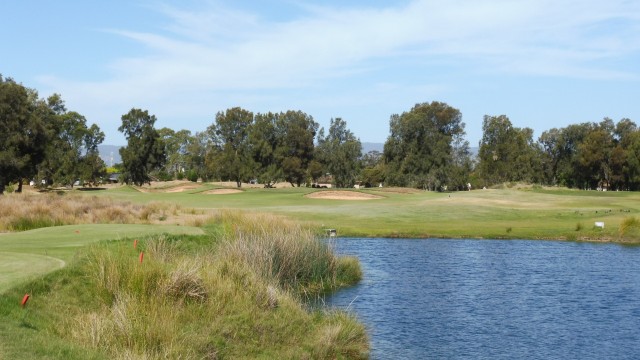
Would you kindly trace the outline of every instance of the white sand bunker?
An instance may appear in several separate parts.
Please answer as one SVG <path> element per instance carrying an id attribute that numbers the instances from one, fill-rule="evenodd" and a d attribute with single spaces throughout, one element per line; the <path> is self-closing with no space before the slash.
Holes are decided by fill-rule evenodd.
<path id="1" fill-rule="evenodd" d="M 241 193 L 242 191 L 243 190 L 231 189 L 213 189 L 215 190 L 211 190 L 203 192 L 203 194 L 216 195 L 221 195 L 232 194 Z"/>
<path id="2" fill-rule="evenodd" d="M 308 198 L 319 199 L 342 200 L 371 200 L 384 198 L 381 196 L 365 193 L 353 191 L 318 191 L 308 194 L 304 196 Z"/>

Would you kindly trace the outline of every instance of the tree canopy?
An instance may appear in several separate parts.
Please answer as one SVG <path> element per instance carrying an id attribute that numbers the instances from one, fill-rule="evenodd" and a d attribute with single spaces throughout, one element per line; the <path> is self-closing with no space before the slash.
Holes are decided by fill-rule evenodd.
<path id="1" fill-rule="evenodd" d="M 150 172 L 163 166 L 166 160 L 165 146 L 158 132 L 154 127 L 156 120 L 155 116 L 149 114 L 147 110 L 133 108 L 126 114 L 121 117 L 122 123 L 118 130 L 124 134 L 127 140 L 127 146 L 120 149 L 120 153 L 123 163 L 123 178 L 126 183 L 132 183 L 140 186 L 146 183 L 150 183 Z"/>

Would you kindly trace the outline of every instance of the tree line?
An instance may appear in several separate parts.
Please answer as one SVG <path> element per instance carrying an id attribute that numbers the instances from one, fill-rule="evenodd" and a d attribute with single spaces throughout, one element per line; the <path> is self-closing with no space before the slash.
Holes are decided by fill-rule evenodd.
<path id="1" fill-rule="evenodd" d="M 340 118 L 332 119 L 326 131 L 309 115 L 301 111 L 257 113 L 238 107 L 218 112 L 210 126 L 199 132 L 155 127 L 156 117 L 145 110 L 133 108 L 121 117 L 122 123 L 118 130 L 124 134 L 128 144 L 120 150 L 122 161 L 116 167 L 125 183 L 141 185 L 154 179 L 163 180 L 182 179 L 210 181 L 217 180 L 233 181 L 239 186 L 246 182 L 256 182 L 270 188 L 282 180 L 297 186 L 315 186 L 319 183 L 328 183 L 341 188 L 360 186 L 399 186 L 442 191 L 464 190 L 509 182 L 524 182 L 584 189 L 639 190 L 640 184 L 640 131 L 633 121 L 624 118 L 617 123 L 607 118 L 598 123 L 583 123 L 546 131 L 535 141 L 532 129 L 514 127 L 507 116 L 484 116 L 483 135 L 476 155 L 471 153 L 460 111 L 444 102 L 418 103 L 408 111 L 390 116 L 390 132 L 382 153 L 374 150 L 363 155 L 361 142 L 348 128 L 346 121 Z M 0 77 L 0 195 L 10 183 L 18 185 L 16 191 L 21 191 L 23 182 L 40 178 L 47 184 L 73 186 L 78 179 L 89 184 L 98 184 L 106 178 L 107 170 L 96 149 L 104 140 L 104 134 L 96 124 L 88 125 L 85 116 L 67 109 L 59 93 L 42 100 L 35 90 L 27 88 L 11 79 Z"/>

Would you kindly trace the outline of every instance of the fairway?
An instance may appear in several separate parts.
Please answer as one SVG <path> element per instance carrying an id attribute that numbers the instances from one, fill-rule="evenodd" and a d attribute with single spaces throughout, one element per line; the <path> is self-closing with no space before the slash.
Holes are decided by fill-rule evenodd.
<path id="1" fill-rule="evenodd" d="M 605 192 L 558 189 L 494 189 L 444 193 L 395 188 L 377 188 L 362 190 L 322 190 L 307 188 L 291 188 L 273 189 L 249 188 L 235 189 L 207 183 L 195 185 L 187 182 L 176 182 L 169 184 L 159 183 L 156 188 L 139 190 L 125 185 L 102 191 L 92 192 L 91 196 L 107 197 L 137 204 L 146 204 L 157 202 L 177 205 L 187 213 L 193 210 L 203 219 L 219 210 L 233 210 L 277 214 L 320 229 L 332 228 L 337 230 L 339 236 L 355 237 L 460 238 L 550 239 L 559 240 L 618 241 L 621 221 L 640 214 L 640 194 L 631 192 Z M 168 213 L 164 225 L 120 224 L 96 225 L 92 224 L 61 226 L 0 235 L 0 253 L 2 276 L 0 280 L 0 292 L 16 281 L 59 268 L 62 261 L 69 261 L 78 248 L 97 241 L 147 236 L 160 233 L 183 234 L 202 234 L 202 228 L 185 226 L 185 218 L 175 217 Z M 596 222 L 605 223 L 605 229 L 594 227 Z M 632 238 L 624 241 L 639 242 Z"/>
<path id="2" fill-rule="evenodd" d="M 208 195 L 203 192 L 212 190 L 213 184 L 202 184 L 198 187 L 180 192 L 139 192 L 130 187 L 123 186 L 101 192 L 96 195 L 143 204 L 151 202 L 165 202 L 203 210 L 234 209 L 278 214 L 321 228 L 337 228 L 339 236 L 357 237 L 462 238 L 505 238 L 609 241 L 618 238 L 618 226 L 625 218 L 638 215 L 640 211 L 640 194 L 633 192 L 605 192 L 570 190 L 559 188 L 491 189 L 448 193 L 432 192 L 401 188 L 374 188 L 362 190 L 349 190 L 298 188 L 268 189 L 243 187 L 242 191 L 225 195 Z M 369 197 L 368 201 L 353 201 L 353 193 L 363 194 L 360 198 Z M 594 228 L 595 222 L 605 222 L 605 229 Z M 341 193 L 345 196 L 334 196 Z"/>
<path id="3" fill-rule="evenodd" d="M 44 228 L 16 233 L 9 233 L 0 235 L 0 292 L 6 290 L 13 284 L 57 269 L 61 267 L 72 258 L 78 248 L 99 241 L 138 237 L 142 239 L 151 235 L 164 234 L 202 234 L 204 230 L 195 227 L 168 225 L 114 224 L 75 225 Z"/>

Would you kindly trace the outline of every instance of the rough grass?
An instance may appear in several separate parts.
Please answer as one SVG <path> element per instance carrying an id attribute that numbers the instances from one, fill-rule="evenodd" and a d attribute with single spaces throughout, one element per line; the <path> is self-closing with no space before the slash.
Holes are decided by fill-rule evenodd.
<path id="1" fill-rule="evenodd" d="M 169 216 L 175 216 L 184 211 L 179 205 L 162 202 L 150 202 L 146 204 L 135 204 L 128 201 L 119 201 L 108 197 L 86 196 L 78 194 L 61 194 L 50 193 L 37 195 L 29 194 L 8 194 L 0 197 L 0 231 L 21 231 L 54 226 L 78 224 L 117 223 L 115 224 L 154 223 L 164 220 Z"/>
<path id="2" fill-rule="evenodd" d="M 319 358 L 367 358 L 368 342 L 364 327 L 351 315 L 334 311 L 309 310 L 301 303 L 299 294 L 324 288 L 329 284 L 335 287 L 358 278 L 359 268 L 352 260 L 346 268 L 326 244 L 316 239 L 305 229 L 277 218 L 226 213 L 213 220 L 215 226 L 222 228 L 218 236 L 161 236 L 142 242 L 134 249 L 131 240 L 97 244 L 82 252 L 72 264 L 42 279 L 14 288 L 0 297 L 0 354 L 2 358 L 60 358 L 151 359 L 182 358 L 189 359 L 256 358 L 302 359 Z M 32 296 L 26 310 L 18 308 L 19 300 L 26 291 Z M 142 261 L 138 261 L 141 250 L 145 255 Z M 299 252 L 308 252 L 318 260 Z"/>
<path id="3" fill-rule="evenodd" d="M 622 241 L 638 241 L 640 238 L 640 219 L 631 215 L 630 217 L 625 217 L 622 221 L 619 227 L 619 236 Z"/>

